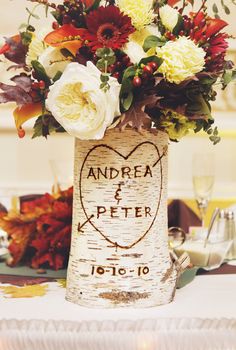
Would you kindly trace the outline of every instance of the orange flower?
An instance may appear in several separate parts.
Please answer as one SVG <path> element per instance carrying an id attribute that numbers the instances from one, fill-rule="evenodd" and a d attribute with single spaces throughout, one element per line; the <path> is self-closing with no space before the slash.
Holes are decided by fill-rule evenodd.
<path id="1" fill-rule="evenodd" d="M 20 107 L 18 107 L 14 110 L 13 115 L 14 115 L 16 128 L 19 130 L 21 128 L 22 124 L 26 122 L 28 120 L 34 117 L 36 117 L 42 114 L 42 106 L 40 102 L 38 103 L 32 103 L 26 104 Z"/>
<path id="2" fill-rule="evenodd" d="M 79 28 L 74 27 L 72 24 L 66 24 L 61 27 L 48 34 L 44 39 L 45 43 L 53 47 L 65 48 L 69 51 L 75 56 L 78 50 L 82 45 L 83 41 L 82 39 L 85 32 L 85 29 Z"/>

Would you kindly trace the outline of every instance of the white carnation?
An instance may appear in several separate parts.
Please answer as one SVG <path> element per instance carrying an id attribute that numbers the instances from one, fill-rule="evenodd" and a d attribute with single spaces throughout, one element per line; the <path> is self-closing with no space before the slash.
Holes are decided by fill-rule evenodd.
<path id="1" fill-rule="evenodd" d="M 163 59 L 163 61 L 159 68 L 158 72 L 162 73 L 169 82 L 178 84 L 188 78 L 193 76 L 197 73 L 202 71 L 204 67 L 205 63 L 205 58 L 206 52 L 202 48 L 198 46 L 190 39 L 184 36 L 182 36 L 176 40 L 167 42 L 163 47 L 157 48 L 156 52 L 157 56 Z"/>

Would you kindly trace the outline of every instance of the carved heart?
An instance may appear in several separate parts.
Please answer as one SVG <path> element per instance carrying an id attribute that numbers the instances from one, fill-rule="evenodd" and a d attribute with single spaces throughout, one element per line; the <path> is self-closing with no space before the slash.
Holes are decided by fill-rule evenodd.
<path id="1" fill-rule="evenodd" d="M 80 194 L 82 207 L 88 221 L 101 236 L 113 246 L 125 249 L 130 249 L 143 239 L 148 233 L 152 227 L 157 216 L 160 204 L 162 193 L 162 156 L 154 143 L 147 141 L 139 144 L 127 155 L 122 154 L 108 145 L 98 145 L 91 149 L 85 158 L 81 168 L 80 177 Z"/>

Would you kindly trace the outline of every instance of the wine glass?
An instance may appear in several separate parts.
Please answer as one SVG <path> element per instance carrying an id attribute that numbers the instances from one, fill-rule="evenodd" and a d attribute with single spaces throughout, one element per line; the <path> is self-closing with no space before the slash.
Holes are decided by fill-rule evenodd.
<path id="1" fill-rule="evenodd" d="M 195 197 L 198 207 L 200 213 L 200 217 L 202 222 L 202 227 L 206 226 L 205 225 L 205 219 L 209 201 L 212 193 L 214 182 L 214 156 L 209 153 L 198 153 L 193 155 L 193 167 L 192 165 L 193 174 L 192 172 L 193 185 Z"/>

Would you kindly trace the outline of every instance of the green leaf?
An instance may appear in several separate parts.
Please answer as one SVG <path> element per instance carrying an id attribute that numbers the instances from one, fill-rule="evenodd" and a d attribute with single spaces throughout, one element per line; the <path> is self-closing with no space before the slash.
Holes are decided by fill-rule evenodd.
<path id="1" fill-rule="evenodd" d="M 143 65 L 142 64 L 146 65 L 148 63 L 153 61 L 153 62 L 157 63 L 158 67 L 161 66 L 161 65 L 163 61 L 164 60 L 156 56 L 151 56 L 141 59 L 141 62 L 140 60 L 139 65 Z"/>
<path id="2" fill-rule="evenodd" d="M 213 131 L 212 128 L 209 128 L 207 131 L 208 136 L 209 135 L 212 135 Z"/>
<path id="3" fill-rule="evenodd" d="M 184 24 L 183 19 L 183 17 L 179 14 L 177 23 L 172 32 L 173 32 L 174 35 L 178 35 L 180 31 L 181 31 L 183 27 L 183 22 Z"/>
<path id="4" fill-rule="evenodd" d="M 214 136 L 218 136 L 218 129 L 219 128 L 215 127 L 213 133 Z"/>
<path id="5" fill-rule="evenodd" d="M 32 138 L 33 139 L 37 137 L 43 136 L 43 125 L 42 116 L 40 116 L 36 121 L 33 128 L 34 130 L 34 132 Z"/>
<path id="6" fill-rule="evenodd" d="M 109 74 L 101 74 L 100 79 L 102 82 L 108 82 L 109 80 Z"/>
<path id="7" fill-rule="evenodd" d="M 220 142 L 221 139 L 220 136 L 217 136 L 213 135 L 209 137 L 210 141 L 214 142 L 213 143 L 213 145 L 215 145 Z"/>
<path id="8" fill-rule="evenodd" d="M 216 14 L 219 12 L 217 5 L 214 3 L 212 7 L 213 12 Z"/>
<path id="9" fill-rule="evenodd" d="M 32 39 L 32 33 L 31 33 L 27 31 L 20 33 L 22 39 L 22 43 L 27 46 L 31 43 Z"/>
<path id="10" fill-rule="evenodd" d="M 201 93 L 197 94 L 193 94 L 188 96 L 190 100 L 189 103 L 187 107 L 187 112 L 191 114 L 204 115 L 205 115 L 211 118 L 211 111 L 210 104 L 206 101 Z"/>
<path id="11" fill-rule="evenodd" d="M 125 79 L 123 78 L 120 92 L 120 96 L 121 104 L 125 112 L 126 111 L 130 108 L 133 100 L 133 89 L 134 87 L 132 83 L 132 79 L 129 78 L 131 78 L 135 75 L 133 73 L 132 75 Z M 130 74 L 132 73 L 131 71 Z M 130 66 L 129 68 L 131 68 Z"/>
<path id="12" fill-rule="evenodd" d="M 104 49 L 102 48 L 100 48 L 96 50 L 96 56 L 102 58 L 104 56 L 103 51 L 104 53 Z"/>
<path id="13" fill-rule="evenodd" d="M 90 12 L 89 11 L 97 9 L 99 7 L 101 0 L 95 0 L 94 2 L 86 12 Z"/>
<path id="14" fill-rule="evenodd" d="M 45 85 L 50 85 L 51 81 L 50 83 L 50 78 L 48 77 L 44 68 L 37 60 L 33 60 L 31 63 L 32 66 L 35 71 L 36 75 L 38 80 L 42 80 L 47 84 Z"/>
<path id="15" fill-rule="evenodd" d="M 135 66 L 131 66 L 127 68 L 124 72 L 122 83 L 123 83 L 123 81 L 129 78 L 131 78 L 135 76 L 136 72 L 136 68 Z"/>
<path id="16" fill-rule="evenodd" d="M 45 11 L 46 19 L 48 16 L 49 8 L 49 4 L 45 4 Z"/>
<path id="17" fill-rule="evenodd" d="M 197 133 L 203 129 L 202 120 L 197 120 L 196 123 L 196 128 L 194 130 L 195 133 Z"/>
<path id="18" fill-rule="evenodd" d="M 28 10 L 30 9 L 26 7 L 26 11 L 28 12 L 31 17 L 33 17 L 38 20 L 41 18 L 30 10 Z"/>
<path id="19" fill-rule="evenodd" d="M 105 59 L 107 63 L 107 65 L 111 65 L 115 63 L 116 59 L 116 57 L 114 56 L 109 57 L 111 56 L 109 56 L 105 58 Z"/>
<path id="20" fill-rule="evenodd" d="M 205 77 L 200 79 L 201 86 L 202 85 L 206 85 L 210 87 L 217 81 L 217 78 L 212 77 L 208 76 L 210 77 Z"/>
<path id="21" fill-rule="evenodd" d="M 102 58 L 98 60 L 96 64 L 96 65 L 99 70 L 104 70 L 105 69 L 106 61 Z"/>
<path id="22" fill-rule="evenodd" d="M 225 13 L 228 15 L 230 14 L 230 10 L 228 6 L 225 5 L 224 8 Z"/>
<path id="23" fill-rule="evenodd" d="M 96 53 L 97 57 L 102 58 L 104 58 L 108 56 L 109 57 L 111 57 L 115 55 L 113 50 L 109 48 L 105 47 L 106 48 L 100 48 L 96 50 Z"/>
<path id="24" fill-rule="evenodd" d="M 34 132 L 32 137 L 33 139 L 37 137 L 43 136 L 43 137 L 47 138 L 47 136 L 54 132 L 65 132 L 65 130 L 63 128 L 55 119 L 51 114 L 44 114 L 37 118 L 33 128 L 34 128 Z"/>
<path id="25" fill-rule="evenodd" d="M 53 82 L 55 82 L 61 78 L 62 74 L 61 70 L 60 72 L 59 70 L 54 77 L 53 80 Z"/>
<path id="26" fill-rule="evenodd" d="M 126 79 L 124 80 L 123 78 L 122 83 L 120 95 L 122 95 L 126 93 L 127 93 L 133 89 L 133 85 L 131 80 L 130 79 Z"/>
<path id="27" fill-rule="evenodd" d="M 22 23 L 19 27 L 18 29 L 21 30 L 22 29 L 26 29 L 28 26 L 28 24 L 26 23 Z"/>
<path id="28" fill-rule="evenodd" d="M 60 49 L 61 54 L 64 56 L 66 57 L 64 58 L 73 57 L 70 51 L 65 48 L 61 48 L 63 49 Z"/>
<path id="29" fill-rule="evenodd" d="M 59 12 L 57 11 L 51 11 L 51 15 L 55 18 L 58 23 L 62 22 L 61 21 L 61 16 Z"/>
<path id="30" fill-rule="evenodd" d="M 123 105 L 124 111 L 130 110 L 128 109 L 131 107 L 133 100 L 133 93 L 134 92 L 130 91 L 127 96 L 123 99 L 121 101 L 122 107 Z"/>
<path id="31" fill-rule="evenodd" d="M 165 45 L 166 43 L 166 39 L 164 38 L 160 38 L 156 36 L 152 35 L 149 35 L 145 40 L 143 45 L 143 49 L 146 53 L 150 48 L 156 47 L 160 47 Z"/>
<path id="32" fill-rule="evenodd" d="M 233 71 L 231 70 L 225 70 L 224 75 L 223 73 L 222 80 L 223 88 L 224 88 L 232 81 L 233 75 Z"/>

